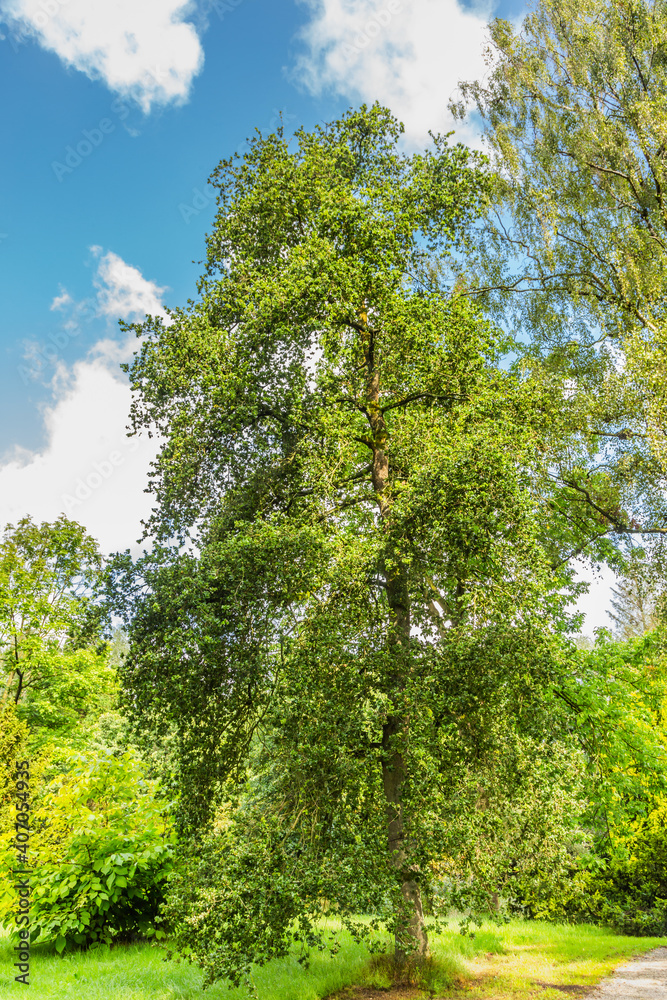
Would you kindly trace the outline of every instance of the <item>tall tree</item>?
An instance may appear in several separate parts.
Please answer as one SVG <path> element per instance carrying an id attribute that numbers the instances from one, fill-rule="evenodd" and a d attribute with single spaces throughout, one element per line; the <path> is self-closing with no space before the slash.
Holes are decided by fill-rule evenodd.
<path id="1" fill-rule="evenodd" d="M 491 24 L 491 48 L 495 60 L 493 71 L 484 83 L 464 84 L 464 95 L 477 101 L 487 123 L 486 135 L 500 159 L 511 207 L 513 228 L 503 234 L 517 251 L 515 280 L 541 290 L 543 306 L 558 309 L 571 337 L 573 332 L 571 308 L 576 301 L 579 329 L 603 338 L 617 338 L 640 328 L 655 335 L 664 325 L 663 287 L 667 278 L 664 127 L 662 109 L 667 70 L 667 17 L 660 0 L 632 0 L 618 5 L 607 0 L 541 0 L 516 32 L 507 21 L 497 20 Z M 570 293 L 569 305 L 563 304 L 562 291 Z M 506 252 L 495 259 L 507 262 Z"/>
<path id="2" fill-rule="evenodd" d="M 581 430 L 605 445 L 604 461 L 627 483 L 636 483 L 634 509 L 600 504 L 619 535 L 664 530 L 666 379 L 667 204 L 665 198 L 667 171 L 664 95 L 667 84 L 667 17 L 662 0 L 583 0 L 541 0 L 516 31 L 507 21 L 495 20 L 491 27 L 492 70 L 485 82 L 464 85 L 465 96 L 476 103 L 486 122 L 486 134 L 499 169 L 496 224 L 487 227 L 481 292 L 507 316 L 508 309 L 531 335 L 534 347 L 547 350 L 551 363 L 568 368 L 574 385 L 589 396 Z"/>
<path id="3" fill-rule="evenodd" d="M 452 258 L 465 253 L 470 225 L 483 209 L 489 184 L 480 157 L 439 137 L 423 155 L 399 152 L 400 126 L 386 110 L 376 106 L 349 113 L 326 128 L 255 138 L 242 161 L 223 161 L 213 175 L 220 201 L 197 299 L 164 322 L 152 318 L 136 328 L 144 340 L 131 368 L 134 429 L 157 431 L 164 442 L 152 476 L 158 505 L 148 526 L 160 544 L 136 568 L 120 559 L 115 583 L 127 596 L 129 652 L 123 669 L 127 703 L 145 725 L 175 727 L 180 742 L 182 823 L 187 830 L 210 820 L 217 788 L 233 774 L 250 782 L 236 820 L 245 832 L 203 869 L 228 864 L 226 876 L 206 889 L 206 914 L 186 922 L 190 947 L 214 975 L 239 976 L 239 962 L 279 954 L 295 919 L 309 941 L 324 901 L 344 916 L 391 903 L 398 961 L 428 953 L 423 904 L 435 905 L 434 861 L 445 856 L 457 776 L 499 753 L 507 727 L 525 726 L 524 737 L 541 745 L 539 691 L 556 669 L 569 550 L 578 545 L 578 518 L 562 518 L 548 459 L 555 432 L 543 415 L 568 410 L 556 375 L 548 385 L 499 365 L 510 344 L 446 278 Z M 546 519 L 561 526 L 549 535 L 540 528 Z"/>

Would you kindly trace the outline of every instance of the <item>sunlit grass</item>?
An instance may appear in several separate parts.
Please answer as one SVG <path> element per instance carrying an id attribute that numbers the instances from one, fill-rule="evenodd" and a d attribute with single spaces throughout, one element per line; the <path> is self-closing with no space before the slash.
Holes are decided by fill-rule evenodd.
<path id="1" fill-rule="evenodd" d="M 472 938 L 460 936 L 455 927 L 432 939 L 432 950 L 435 956 L 449 962 L 458 957 L 461 967 L 457 986 L 465 987 L 465 997 L 521 998 L 535 993 L 547 1000 L 564 994 L 544 988 L 545 984 L 591 986 L 610 974 L 619 963 L 656 947 L 667 945 L 667 938 L 634 938 L 617 936 L 603 928 L 586 925 L 559 925 L 536 921 L 513 921 L 501 927 L 486 925 Z M 458 992 L 452 989 L 450 984 L 449 996 Z"/>
<path id="2" fill-rule="evenodd" d="M 515 921 L 500 927 L 486 925 L 472 937 L 461 937 L 455 924 L 431 939 L 434 961 L 426 976 L 430 995 L 501 1000 L 521 1000 L 534 994 L 546 999 L 564 996 L 544 988 L 545 984 L 588 986 L 599 981 L 623 960 L 667 943 L 667 939 L 617 937 L 601 928 Z M 32 948 L 30 1000 L 182 1000 L 238 1000 L 249 995 L 247 989 L 229 990 L 221 983 L 201 994 L 201 974 L 191 965 L 164 961 L 162 949 L 148 945 L 129 945 L 58 956 L 52 947 L 39 945 Z M 317 1000 L 354 983 L 384 987 L 390 985 L 389 966 L 380 959 L 370 960 L 367 951 L 342 932 L 340 950 L 334 958 L 327 952 L 315 954 L 307 971 L 294 957 L 274 962 L 254 972 L 253 979 L 260 1000 Z M 0 997 L 4 1000 L 26 995 L 24 986 L 14 982 L 13 956 L 8 937 L 0 937 Z"/>

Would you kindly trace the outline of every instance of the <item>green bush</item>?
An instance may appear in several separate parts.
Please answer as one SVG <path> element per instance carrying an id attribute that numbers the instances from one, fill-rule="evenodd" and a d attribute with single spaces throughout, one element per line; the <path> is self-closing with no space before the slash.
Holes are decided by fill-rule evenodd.
<path id="1" fill-rule="evenodd" d="M 667 934 L 667 802 L 652 810 L 647 818 L 634 822 L 623 837 L 619 837 L 602 851 L 594 870 L 587 873 L 587 895 L 591 915 L 620 933 L 639 936 L 658 936 Z"/>
<path id="2" fill-rule="evenodd" d="M 117 758 L 111 753 L 85 754 L 70 758 L 68 772 L 53 779 L 40 796 L 33 814 L 30 859 L 35 868 L 32 878 L 32 938 L 53 941 L 59 953 L 68 948 L 137 937 L 164 936 L 156 926 L 165 883 L 171 871 L 174 836 L 164 801 L 159 798 L 155 784 L 145 779 L 141 763 L 129 752 Z M 0 889 L 5 884 L 0 904 L 0 922 L 11 931 L 16 931 L 13 916 L 15 908 L 11 884 L 13 853 L 7 840 L 0 856 Z"/>

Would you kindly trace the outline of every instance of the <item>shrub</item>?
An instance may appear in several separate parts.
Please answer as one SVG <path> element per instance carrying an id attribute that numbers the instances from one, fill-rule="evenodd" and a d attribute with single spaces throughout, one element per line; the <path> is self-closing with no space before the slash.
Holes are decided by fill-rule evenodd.
<path id="1" fill-rule="evenodd" d="M 640 937 L 661 936 L 667 932 L 667 803 L 654 808 L 645 819 L 635 822 L 627 834 L 605 849 L 594 870 L 589 872 L 587 878 L 587 893 L 591 914 L 621 934 L 631 934 Z"/>
<path id="2" fill-rule="evenodd" d="M 156 926 L 165 883 L 171 871 L 174 836 L 164 801 L 160 799 L 155 783 L 145 779 L 141 763 L 129 752 L 120 757 L 98 752 L 70 757 L 68 772 L 53 779 L 40 797 L 33 814 L 31 844 L 32 879 L 32 937 L 54 942 L 59 953 L 68 948 L 137 937 L 164 936 Z M 6 888 L 0 906 L 0 920 L 11 932 L 16 930 L 13 918 L 14 902 L 8 877 L 11 853 L 6 849 L 0 859 Z"/>

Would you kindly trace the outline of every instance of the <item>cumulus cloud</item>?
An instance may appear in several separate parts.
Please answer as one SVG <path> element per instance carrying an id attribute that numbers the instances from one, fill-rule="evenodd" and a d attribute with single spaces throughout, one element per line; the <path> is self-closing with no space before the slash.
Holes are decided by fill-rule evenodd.
<path id="1" fill-rule="evenodd" d="M 102 319 L 110 335 L 100 339 L 92 352 L 98 357 L 104 356 L 109 363 L 120 364 L 136 344 L 132 334 L 126 345 L 115 337 L 117 320 L 141 320 L 146 314 L 160 317 L 166 322 L 170 321 L 161 301 L 167 289 L 144 277 L 139 269 L 129 264 L 112 251 L 105 252 L 98 245 L 89 248 L 97 261 L 92 282 L 92 293 L 84 299 L 75 300 L 61 284 L 58 296 L 54 297 L 50 309 L 61 314 L 60 327 L 41 342 L 27 341 L 25 345 L 24 362 L 17 371 L 26 386 L 31 380 L 40 379 L 47 384 L 67 370 L 62 363 L 76 338 L 93 323 L 98 326 Z"/>
<path id="2" fill-rule="evenodd" d="M 311 19 L 299 34 L 305 48 L 294 69 L 294 76 L 314 94 L 329 90 L 354 100 L 375 101 L 388 105 L 405 124 L 407 141 L 421 145 L 430 131 L 456 131 L 458 139 L 478 141 L 472 126 L 455 123 L 447 109 L 448 101 L 455 95 L 459 82 L 483 77 L 487 70 L 483 55 L 487 24 L 492 12 L 492 4 L 482 2 L 472 8 L 464 7 L 455 0 L 303 0 L 311 10 Z"/>
<path id="3" fill-rule="evenodd" d="M 100 258 L 94 282 L 97 293 L 97 303 L 99 314 L 114 320 L 120 318 L 127 320 L 149 315 L 167 317 L 162 304 L 162 298 L 166 289 L 145 278 L 137 268 L 130 265 L 116 254 L 110 251 L 103 255 L 100 247 L 90 248 Z"/>
<path id="4" fill-rule="evenodd" d="M 120 361 L 129 360 L 137 344 L 134 337 L 122 342 L 109 336 L 97 342 L 84 358 L 69 366 L 58 356 L 51 382 L 53 398 L 44 413 L 45 445 L 38 453 L 17 448 L 0 466 L 0 527 L 29 513 L 35 520 L 54 520 L 61 512 L 81 523 L 99 540 L 103 552 L 133 547 L 141 531 L 141 522 L 150 512 L 152 499 L 146 492 L 148 467 L 160 444 L 155 439 L 127 437 L 126 430 L 131 396 L 129 386 L 118 366 Z M 166 316 L 159 296 L 165 291 L 115 254 L 96 248 L 99 263 L 93 279 L 94 294 L 86 301 L 89 315 L 108 317 L 110 324 L 119 318 L 136 319 L 147 313 Z M 70 311 L 63 325 L 81 320 L 82 310 L 63 287 L 51 306 Z"/>
<path id="5" fill-rule="evenodd" d="M 66 388 L 61 381 L 57 398 L 45 413 L 46 445 L 39 453 L 19 451 L 0 467 L 0 526 L 30 514 L 36 521 L 53 520 L 61 513 L 83 524 L 98 541 L 104 552 L 133 547 L 140 533 L 142 518 L 146 518 L 151 508 L 151 499 L 145 492 L 148 467 L 157 450 L 155 441 L 144 438 L 128 439 L 125 432 L 130 401 L 130 388 L 116 376 L 103 358 L 80 361 L 73 367 Z"/>
<path id="6" fill-rule="evenodd" d="M 114 92 L 134 98 L 146 113 L 154 106 L 187 100 L 192 81 L 203 67 L 203 51 L 196 29 L 186 18 L 195 11 L 190 0 L 105 0 L 0 0 L 0 14 L 15 31 L 36 38 L 43 47 L 57 54 L 62 61 L 92 78 L 101 80 Z"/>

